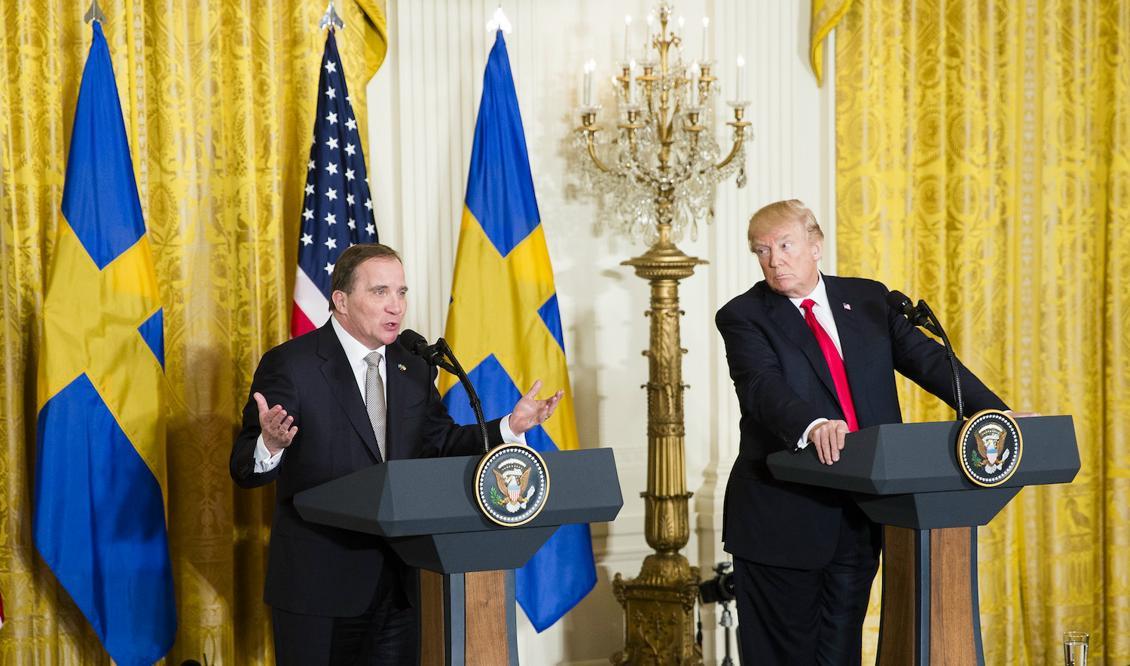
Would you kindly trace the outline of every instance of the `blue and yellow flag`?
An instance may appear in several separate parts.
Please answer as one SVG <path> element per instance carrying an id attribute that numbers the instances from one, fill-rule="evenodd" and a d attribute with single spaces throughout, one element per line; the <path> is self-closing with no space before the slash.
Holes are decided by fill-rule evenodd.
<path id="1" fill-rule="evenodd" d="M 473 146 L 445 337 L 469 371 L 488 418 L 505 416 L 524 392 L 540 377 L 548 391 L 565 390 L 554 417 L 525 434 L 528 445 L 540 451 L 578 449 L 573 396 L 570 387 L 552 268 L 537 206 L 519 109 L 504 39 L 500 30 L 487 62 Z M 588 524 L 562 525 L 526 566 L 516 572 L 516 598 L 538 632 L 548 628 L 582 599 L 595 585 L 596 576 Z M 439 385 L 447 407 L 457 422 L 475 422 L 464 389 L 446 374 Z"/>
<path id="2" fill-rule="evenodd" d="M 150 664 L 167 654 L 176 632 L 176 614 L 165 518 L 165 445 L 162 311 L 108 47 L 97 20 L 76 106 L 62 205 L 64 220 L 59 226 L 48 276 L 43 313 L 44 334 L 38 364 L 38 404 L 34 542 L 45 560 L 92 626 L 110 656 L 119 665 Z"/>

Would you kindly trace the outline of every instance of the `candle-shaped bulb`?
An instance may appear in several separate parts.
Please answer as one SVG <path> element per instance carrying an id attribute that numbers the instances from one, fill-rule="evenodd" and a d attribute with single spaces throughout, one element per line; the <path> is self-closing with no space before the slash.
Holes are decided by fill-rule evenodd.
<path id="1" fill-rule="evenodd" d="M 710 21 L 709 17 L 704 16 L 702 19 L 702 51 L 701 62 L 709 62 L 708 45 L 708 38 Z"/>
<path id="2" fill-rule="evenodd" d="M 735 101 L 741 102 L 745 101 L 745 69 L 746 61 L 742 55 L 738 55 L 736 59 L 737 72 L 736 99 Z"/>
<path id="3" fill-rule="evenodd" d="M 626 62 L 630 57 L 631 45 L 630 36 L 631 32 L 630 32 L 632 21 L 631 15 L 625 15 L 624 22 L 625 22 L 624 39 L 624 56 L 623 60 Z"/>
<path id="4" fill-rule="evenodd" d="M 701 70 L 697 62 L 693 62 L 689 69 L 688 103 L 691 108 L 695 108 L 699 106 L 699 101 L 700 95 L 699 90 L 699 86 Z"/>
<path id="5" fill-rule="evenodd" d="M 636 104 L 636 85 L 634 72 L 637 65 L 636 61 L 633 59 L 629 61 L 628 82 L 628 104 Z"/>
<path id="6" fill-rule="evenodd" d="M 595 60 L 589 59 L 584 65 L 583 105 L 586 107 L 592 107 L 592 89 L 593 73 L 596 68 Z"/>

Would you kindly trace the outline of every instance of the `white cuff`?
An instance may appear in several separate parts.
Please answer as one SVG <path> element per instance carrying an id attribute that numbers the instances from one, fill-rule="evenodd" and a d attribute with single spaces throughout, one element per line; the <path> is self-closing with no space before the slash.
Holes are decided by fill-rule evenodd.
<path id="1" fill-rule="evenodd" d="M 285 449 L 281 450 L 272 456 L 266 446 L 262 435 L 260 435 L 257 440 L 254 456 L 254 473 L 264 473 L 273 470 L 280 462 Z"/>
<path id="2" fill-rule="evenodd" d="M 505 443 L 526 445 L 525 433 L 518 435 L 513 433 L 508 423 L 510 414 L 508 414 L 500 420 L 500 429 L 502 438 Z"/>
<path id="3" fill-rule="evenodd" d="M 824 418 L 817 418 L 808 425 L 796 446 L 798 450 L 806 448 L 809 443 L 809 435 L 814 428 L 815 427 L 820 424 L 828 421 L 830 419 Z"/>

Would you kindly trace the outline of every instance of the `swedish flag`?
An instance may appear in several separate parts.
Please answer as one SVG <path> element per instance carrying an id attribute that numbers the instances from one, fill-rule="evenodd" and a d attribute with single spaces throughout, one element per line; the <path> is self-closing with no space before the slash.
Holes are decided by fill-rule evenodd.
<path id="1" fill-rule="evenodd" d="M 537 206 L 520 115 L 504 39 L 500 30 L 487 62 L 473 148 L 445 337 L 469 370 L 488 418 L 504 416 L 535 379 L 541 378 L 549 389 L 563 388 L 564 395 L 553 418 L 525 434 L 528 444 L 540 451 L 578 448 L 573 399 L 568 377 L 560 319 L 551 264 Z M 583 524 L 562 526 L 525 567 L 516 572 L 516 597 L 538 632 L 552 625 L 592 589 L 596 579 L 589 527 Z M 445 374 L 439 387 L 454 419 L 468 424 L 475 420 L 464 390 Z"/>
<path id="2" fill-rule="evenodd" d="M 177 626 L 165 517 L 165 428 L 161 398 L 163 391 L 163 323 L 155 273 L 140 204 L 109 51 L 97 20 L 77 100 L 62 205 L 65 220 L 59 225 L 43 309 L 44 335 L 39 356 L 36 489 L 33 539 L 42 556 L 92 626 L 111 658 L 120 665 L 151 664 L 170 650 Z"/>

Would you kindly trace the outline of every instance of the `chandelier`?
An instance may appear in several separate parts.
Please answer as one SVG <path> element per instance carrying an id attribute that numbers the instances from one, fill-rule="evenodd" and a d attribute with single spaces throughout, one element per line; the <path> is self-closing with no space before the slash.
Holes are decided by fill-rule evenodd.
<path id="1" fill-rule="evenodd" d="M 596 196 L 603 209 L 612 213 L 601 222 L 646 246 L 663 245 L 680 240 L 687 229 L 695 240 L 699 225 L 712 219 L 716 185 L 736 174 L 738 188 L 746 185 L 744 143 L 749 122 L 742 119 L 748 102 L 744 100 L 744 58 L 737 57 L 738 78 L 733 100 L 727 102 L 733 113 L 731 146 L 724 156 L 715 134 L 715 106 L 719 90 L 713 62 L 707 58 L 708 19 L 703 19 L 702 58 L 696 62 L 684 62 L 681 36 L 670 26 L 672 6 L 664 1 L 648 19 L 642 59 L 631 58 L 631 17 L 625 19 L 625 59 L 618 64 L 619 74 L 611 78 L 617 104 L 615 129 L 598 139 L 597 117 L 601 107 L 593 104 L 592 90 L 595 62 L 585 63 L 581 125 L 575 134 L 575 147 L 582 155 L 582 183 Z M 680 16 L 677 28 L 685 27 Z"/>

